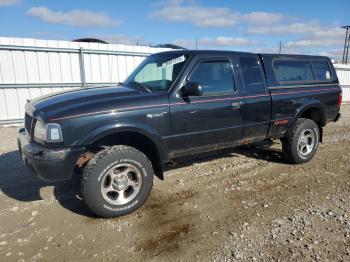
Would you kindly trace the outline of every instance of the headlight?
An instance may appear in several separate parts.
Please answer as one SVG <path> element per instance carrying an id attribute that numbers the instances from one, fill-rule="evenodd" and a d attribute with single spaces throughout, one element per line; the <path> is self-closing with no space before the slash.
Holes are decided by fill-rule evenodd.
<path id="1" fill-rule="evenodd" d="M 36 141 L 43 142 L 62 142 L 63 140 L 61 129 L 59 124 L 53 123 L 48 123 L 46 124 L 39 120 L 36 123 L 34 131 L 34 138 Z"/>

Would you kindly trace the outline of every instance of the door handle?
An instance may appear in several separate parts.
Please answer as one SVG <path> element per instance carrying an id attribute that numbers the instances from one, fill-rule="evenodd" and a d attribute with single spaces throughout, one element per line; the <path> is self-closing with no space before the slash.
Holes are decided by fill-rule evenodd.
<path id="1" fill-rule="evenodd" d="M 237 109 L 241 107 L 241 102 L 232 102 L 231 105 L 232 108 Z"/>

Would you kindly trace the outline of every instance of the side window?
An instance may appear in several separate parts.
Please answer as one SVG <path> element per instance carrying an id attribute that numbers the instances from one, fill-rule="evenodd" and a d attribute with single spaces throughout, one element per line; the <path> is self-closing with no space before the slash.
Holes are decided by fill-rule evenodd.
<path id="1" fill-rule="evenodd" d="M 316 80 L 329 80 L 332 78 L 328 62 L 324 61 L 319 61 L 315 62 L 312 62 L 312 64 Z"/>
<path id="2" fill-rule="evenodd" d="M 233 79 L 233 74 L 230 62 L 226 61 L 205 61 L 207 62 L 202 62 L 198 65 L 197 65 L 192 73 L 189 78 L 189 81 L 199 83 L 202 87 L 203 93 L 204 95 L 209 94 L 233 93 L 233 88 L 234 84 Z"/>
<path id="3" fill-rule="evenodd" d="M 265 82 L 262 73 L 260 63 L 257 58 L 253 57 L 240 57 L 240 59 L 239 59 L 241 71 L 245 85 L 245 90 L 247 94 L 260 93 L 266 92 L 265 91 Z"/>
<path id="4" fill-rule="evenodd" d="M 273 62 L 273 63 L 276 79 L 279 82 L 293 82 L 310 81 L 314 80 L 314 78 L 312 70 L 311 62 L 307 61 L 299 61 L 281 60 L 277 60 Z"/>

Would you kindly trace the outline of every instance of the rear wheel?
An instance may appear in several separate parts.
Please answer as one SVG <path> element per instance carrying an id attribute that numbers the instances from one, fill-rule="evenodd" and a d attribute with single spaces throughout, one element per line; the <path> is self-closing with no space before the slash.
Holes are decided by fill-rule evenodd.
<path id="1" fill-rule="evenodd" d="M 134 148 L 126 146 L 113 146 L 102 151 L 95 155 L 90 161 L 84 171 L 83 181 L 83 185 L 82 189 L 85 202 L 92 211 L 99 216 L 107 218 L 115 217 L 128 214 L 139 208 L 147 199 L 151 191 L 153 183 L 153 170 L 152 165 L 147 157 L 141 152 Z"/>
<path id="2" fill-rule="evenodd" d="M 315 154 L 317 150 L 319 142 L 320 133 L 318 125 L 312 120 L 303 118 L 299 118 L 296 122 L 293 128 L 289 134 L 281 140 L 282 142 L 282 146 L 285 157 L 289 162 L 297 164 L 303 163 L 307 162 L 311 160 Z"/>

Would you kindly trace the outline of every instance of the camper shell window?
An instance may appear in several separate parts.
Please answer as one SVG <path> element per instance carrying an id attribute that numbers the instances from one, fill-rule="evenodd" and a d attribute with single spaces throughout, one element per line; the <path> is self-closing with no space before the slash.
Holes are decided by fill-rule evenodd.
<path id="1" fill-rule="evenodd" d="M 332 80 L 331 70 L 327 61 L 313 60 L 305 60 L 275 59 L 273 62 L 273 68 L 275 76 L 277 81 L 281 83 L 305 83 L 313 82 L 328 81 Z"/>

